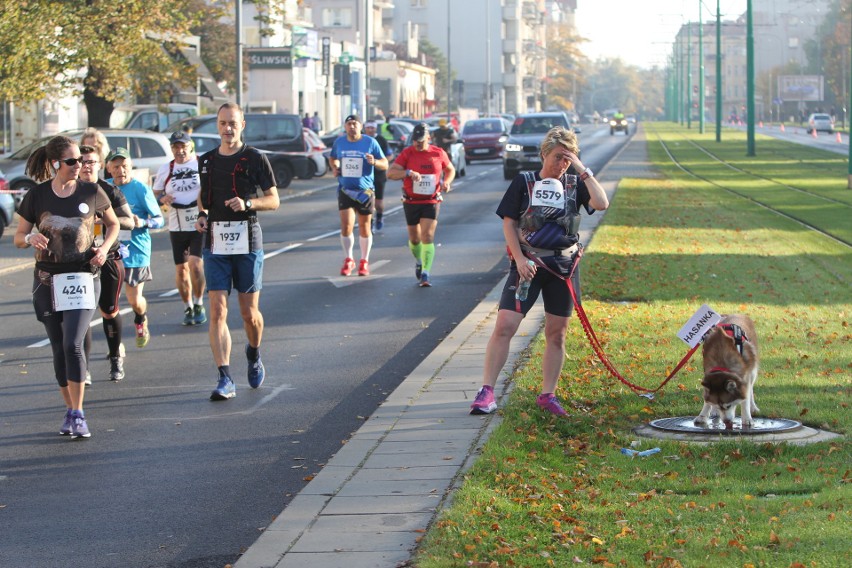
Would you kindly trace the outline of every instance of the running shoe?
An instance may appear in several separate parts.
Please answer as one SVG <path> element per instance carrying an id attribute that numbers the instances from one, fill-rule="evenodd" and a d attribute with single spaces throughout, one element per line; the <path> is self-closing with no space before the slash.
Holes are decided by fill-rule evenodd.
<path id="1" fill-rule="evenodd" d="M 556 397 L 553 393 L 547 393 L 545 394 L 541 394 L 537 397 L 536 404 L 541 408 L 557 416 L 566 416 L 568 414 L 561 405 Z"/>
<path id="2" fill-rule="evenodd" d="M 194 319 L 193 308 L 187 307 L 184 311 L 184 317 L 182 323 L 183 326 L 190 326 L 194 325 Z"/>
<path id="3" fill-rule="evenodd" d="M 426 272 L 422 272 L 419 284 L 420 287 L 431 287 L 432 285 L 431 283 L 429 274 Z"/>
<path id="4" fill-rule="evenodd" d="M 71 411 L 71 438 L 74 439 L 91 437 L 91 434 L 89 430 L 85 419 L 83 415 L 80 411 Z"/>
<path id="5" fill-rule="evenodd" d="M 136 324 L 136 344 L 137 348 L 144 348 L 148 343 L 150 339 L 150 333 L 148 329 L 147 319 L 140 324 Z"/>
<path id="6" fill-rule="evenodd" d="M 221 376 L 216 388 L 210 395 L 210 400 L 226 400 L 235 397 L 235 385 L 231 378 L 227 376 Z"/>
<path id="7" fill-rule="evenodd" d="M 198 304 L 193 307 L 193 325 L 201 325 L 207 322 L 206 310 L 203 305 L 198 305 Z"/>
<path id="8" fill-rule="evenodd" d="M 378 233 L 379 232 L 383 230 L 384 224 L 383 218 L 377 218 L 375 224 L 375 229 Z"/>
<path id="9" fill-rule="evenodd" d="M 265 378 L 265 368 L 263 364 L 259 352 L 257 358 L 254 360 L 248 359 L 248 381 L 251 387 L 255 389 L 261 386 Z M 246 356 L 248 357 L 249 344 L 246 344 Z"/>
<path id="10" fill-rule="evenodd" d="M 493 388 L 484 385 L 478 392 L 473 403 L 471 405 L 471 409 L 470 414 L 474 415 L 489 414 L 493 412 L 497 407 L 493 392 Z"/>
<path id="11" fill-rule="evenodd" d="M 346 258 L 340 271 L 341 276 L 349 276 L 352 272 L 355 267 L 354 259 L 350 258 Z"/>
<path id="12" fill-rule="evenodd" d="M 359 263 L 358 274 L 360 276 L 368 276 L 370 273 L 368 260 L 362 258 Z"/>
<path id="13" fill-rule="evenodd" d="M 111 381 L 118 381 L 122 380 L 125 376 L 125 372 L 123 368 L 123 357 L 117 356 L 115 357 L 110 357 L 110 372 L 109 377 Z"/>
<path id="14" fill-rule="evenodd" d="M 87 370 L 85 375 L 84 384 L 88 386 L 92 386 L 92 380 L 91 373 Z"/>
<path id="15" fill-rule="evenodd" d="M 417 261 L 415 267 L 415 276 L 418 281 L 421 279 L 422 271 L 422 263 L 419 261 Z"/>
<path id="16" fill-rule="evenodd" d="M 67 409 L 65 416 L 64 421 L 59 431 L 59 434 L 64 436 L 71 435 L 72 431 L 72 422 L 73 424 L 72 409 Z"/>

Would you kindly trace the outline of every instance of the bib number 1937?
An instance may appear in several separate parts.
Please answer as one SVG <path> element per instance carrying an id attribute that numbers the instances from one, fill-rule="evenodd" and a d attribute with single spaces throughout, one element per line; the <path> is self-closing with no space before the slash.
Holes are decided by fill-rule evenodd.
<path id="1" fill-rule="evenodd" d="M 213 222 L 211 253 L 215 254 L 228 255 L 245 254 L 249 254 L 248 221 L 234 221 L 230 222 Z"/>

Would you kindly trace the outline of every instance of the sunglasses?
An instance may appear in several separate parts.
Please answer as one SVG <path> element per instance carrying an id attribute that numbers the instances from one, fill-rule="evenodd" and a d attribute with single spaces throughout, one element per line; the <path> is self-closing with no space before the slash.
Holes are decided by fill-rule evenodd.
<path id="1" fill-rule="evenodd" d="M 79 163 L 80 164 L 84 163 L 83 162 L 82 156 L 78 158 L 70 158 L 59 160 L 59 162 L 63 163 L 68 166 L 72 167 Z"/>
<path id="2" fill-rule="evenodd" d="M 99 161 L 97 160 L 82 160 L 81 158 L 81 164 L 84 166 L 93 166 L 99 163 Z M 67 165 L 71 165 L 73 164 L 69 164 Z"/>

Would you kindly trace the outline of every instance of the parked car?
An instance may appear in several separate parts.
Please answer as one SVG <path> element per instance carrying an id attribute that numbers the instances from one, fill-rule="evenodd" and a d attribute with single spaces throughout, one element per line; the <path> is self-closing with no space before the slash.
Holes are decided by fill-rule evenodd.
<path id="1" fill-rule="evenodd" d="M 331 150 L 321 139 L 318 134 L 309 129 L 304 128 L 305 146 L 305 151 L 309 159 L 312 163 L 312 177 L 320 177 L 326 174 L 329 168 L 328 158 Z"/>
<path id="2" fill-rule="evenodd" d="M 309 158 L 305 152 L 279 152 L 257 149 L 267 155 L 274 172 L 277 189 L 285 189 L 291 184 L 294 177 L 306 176 L 308 172 L 312 170 L 312 166 L 309 162 Z M 194 132 L 190 134 L 195 147 L 195 152 L 199 156 L 220 146 L 222 140 L 218 134 L 202 133 Z"/>
<path id="3" fill-rule="evenodd" d="M 0 236 L 2 238 L 5 228 L 11 224 L 16 207 L 15 200 L 12 194 L 11 194 L 9 185 L 2 171 L 0 171 Z"/>
<path id="4" fill-rule="evenodd" d="M 456 177 L 464 177 L 466 174 L 466 160 L 463 142 L 460 139 L 452 144 L 449 154 L 450 160 L 456 171 Z M 405 143 L 405 147 L 412 145 L 413 142 L 410 134 Z M 439 127 L 435 127 L 430 129 L 430 135 L 434 141 L 435 132 Z"/>
<path id="5" fill-rule="evenodd" d="M 389 148 L 394 154 L 398 154 L 405 146 L 407 140 L 413 129 L 414 125 L 405 120 L 392 120 L 387 123 L 387 128 L 392 132 L 390 136 L 385 135 Z M 346 134 L 343 124 L 326 133 L 321 138 L 323 143 L 331 149 L 336 139 Z M 383 131 L 383 123 L 380 123 L 379 134 Z"/>
<path id="6" fill-rule="evenodd" d="M 297 114 L 245 113 L 244 118 L 246 123 L 242 139 L 248 144 L 261 150 L 281 152 L 298 152 L 304 150 L 303 124 Z M 189 118 L 173 123 L 168 127 L 167 131 L 172 132 L 182 130 L 192 133 L 207 134 L 219 134 L 215 114 L 208 114 Z"/>
<path id="7" fill-rule="evenodd" d="M 137 129 L 161 132 L 166 131 L 167 127 L 174 122 L 198 115 L 198 108 L 194 105 L 175 103 L 159 105 L 150 104 L 115 107 L 110 118 L 110 127 L 116 129 Z"/>
<path id="8" fill-rule="evenodd" d="M 565 113 L 557 111 L 536 113 L 521 114 L 517 116 L 510 131 L 509 138 L 506 142 L 503 160 L 503 171 L 504 179 L 511 180 L 522 170 L 537 170 L 541 168 L 540 145 L 546 133 L 554 126 L 561 126 L 565 128 L 570 128 L 570 123 Z"/>
<path id="9" fill-rule="evenodd" d="M 294 114 L 245 113 L 244 117 L 246 122 L 243 138 L 245 142 L 266 154 L 272 166 L 278 189 L 287 188 L 294 177 L 309 178 L 310 167 L 308 157 L 296 155 L 305 151 L 304 130 L 299 116 Z M 214 135 L 218 138 L 218 130 L 215 114 L 209 114 L 185 119 L 172 124 L 168 128 L 169 132 L 182 130 L 190 132 L 193 136 L 197 134 Z"/>
<path id="10" fill-rule="evenodd" d="M 502 118 L 484 118 L 471 120 L 466 122 L 461 135 L 467 161 L 502 158 L 506 141 L 508 140 L 510 128 Z"/>
<path id="11" fill-rule="evenodd" d="M 807 133 L 810 134 L 814 132 L 823 131 L 830 133 L 834 133 L 834 122 L 829 114 L 823 113 L 811 113 L 808 118 L 808 126 Z"/>
<path id="12" fill-rule="evenodd" d="M 173 158 L 167 136 L 163 134 L 149 131 L 131 130 L 120 130 L 102 129 L 111 149 L 119 147 L 127 148 L 130 153 L 134 169 L 147 169 L 151 176 L 155 175 L 161 165 L 167 163 Z M 25 146 L 8 156 L 0 159 L 0 170 L 6 172 L 7 180 L 15 197 L 16 207 L 20 205 L 23 196 L 28 190 L 36 185 L 35 181 L 25 175 L 26 161 L 34 150 L 46 144 L 54 136 L 48 136 Z M 82 130 L 77 129 L 59 133 L 75 140 L 79 140 Z"/>

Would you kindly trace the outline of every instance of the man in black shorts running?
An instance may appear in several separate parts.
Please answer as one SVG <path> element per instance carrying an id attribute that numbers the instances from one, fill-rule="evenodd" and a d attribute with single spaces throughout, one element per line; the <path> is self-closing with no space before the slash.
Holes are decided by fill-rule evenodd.
<path id="1" fill-rule="evenodd" d="M 207 318 L 203 304 L 203 297 L 206 284 L 202 256 L 203 235 L 195 229 L 199 209 L 197 201 L 200 188 L 200 180 L 198 170 L 198 162 L 191 137 L 186 132 L 180 131 L 172 134 L 170 138 L 171 147 L 174 159 L 160 168 L 152 188 L 159 204 L 170 206 L 167 218 L 173 257 L 176 268 L 176 282 L 179 293 L 185 307 L 182 325 L 187 326 L 206 324 Z"/>
<path id="2" fill-rule="evenodd" d="M 121 338 L 122 321 L 118 304 L 125 275 L 125 271 L 120 250 L 120 241 L 116 240 L 109 252 L 100 272 L 101 286 L 98 304 L 103 320 L 103 326 L 107 342 L 110 365 L 109 379 L 113 381 L 121 381 L 125 376 L 123 361 L 124 356 Z M 82 162 L 78 178 L 83 181 L 97 183 L 107 195 L 118 218 L 120 230 L 131 230 L 134 226 L 133 215 L 122 192 L 115 187 L 97 176 L 102 166 L 98 150 L 92 146 L 82 145 L 80 149 Z M 87 365 L 87 384 L 91 383 L 88 365 L 91 347 L 91 328 L 89 328 L 84 343 Z M 102 225 L 95 224 L 96 239 L 102 238 Z"/>

